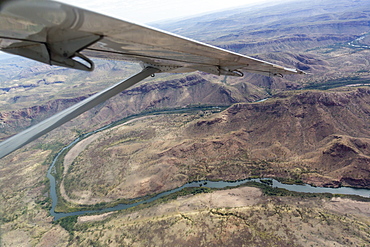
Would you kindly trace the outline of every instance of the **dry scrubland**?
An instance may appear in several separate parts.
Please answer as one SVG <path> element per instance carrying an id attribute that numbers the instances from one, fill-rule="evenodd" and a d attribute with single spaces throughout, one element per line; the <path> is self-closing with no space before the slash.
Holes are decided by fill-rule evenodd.
<path id="1" fill-rule="evenodd" d="M 295 197 L 273 197 L 263 196 L 259 189 L 245 187 L 199 195 L 190 195 L 178 198 L 167 203 L 145 209 L 132 212 L 121 212 L 97 216 L 83 216 L 66 225 L 68 232 L 58 225 L 50 226 L 41 236 L 31 238 L 31 234 L 23 229 L 10 231 L 3 237 L 8 244 L 17 242 L 21 245 L 33 239 L 40 246 L 88 246 L 92 245 L 105 246 L 216 246 L 224 245 L 233 246 L 274 246 L 278 244 L 284 246 L 366 246 L 370 240 L 369 223 L 370 211 L 368 202 L 358 202 L 340 198 L 324 199 L 303 199 Z"/>
<path id="2" fill-rule="evenodd" d="M 237 180 L 253 177 L 268 177 L 283 178 L 288 181 L 309 183 L 319 186 L 351 186 L 365 188 L 370 188 L 370 149 L 369 114 L 370 90 L 365 88 L 343 90 L 342 92 L 327 92 L 309 91 L 301 93 L 285 93 L 261 103 L 237 104 L 220 113 L 212 114 L 206 111 L 195 114 L 175 114 L 144 117 L 90 136 L 66 154 L 64 162 L 64 179 L 62 183 L 63 193 L 68 201 L 77 204 L 93 204 L 112 201 L 122 198 L 135 198 L 176 188 L 190 181 L 209 179 L 218 180 Z"/>
<path id="3" fill-rule="evenodd" d="M 111 246 L 242 246 L 302 246 L 366 246 L 370 240 L 369 235 L 369 225 L 370 207 L 368 203 L 336 198 L 323 200 L 311 199 L 267 197 L 262 195 L 259 189 L 245 187 L 199 195 L 182 197 L 165 204 L 127 214 L 108 215 L 107 219 L 98 223 L 87 217 L 80 217 L 75 226 L 78 237 L 73 239 L 72 246 L 87 245 L 94 242 Z M 352 216 L 344 216 L 345 212 Z"/>
<path id="4" fill-rule="evenodd" d="M 100 216 L 82 216 L 63 223 L 63 227 L 51 223 L 51 219 L 47 220 L 47 213 L 31 200 L 22 202 L 29 207 L 10 222 L 3 224 L 4 233 L 2 239 L 4 246 L 146 246 L 161 246 L 165 245 L 178 246 L 217 246 L 221 245 L 240 246 L 274 246 L 278 243 L 283 246 L 366 246 L 370 240 L 370 203 L 338 198 L 312 198 L 265 196 L 258 188 L 244 187 L 231 189 L 203 194 L 182 196 L 176 199 L 147 208 L 104 214 Z M 30 199 L 31 193 L 22 197 Z"/>
<path id="5" fill-rule="evenodd" d="M 370 203 L 326 196 L 314 197 L 264 195 L 259 188 L 244 187 L 198 194 L 192 194 L 161 200 L 150 205 L 102 215 L 66 218 L 58 224 L 53 224 L 45 207 L 48 203 L 45 175 L 47 168 L 43 163 L 51 151 L 41 151 L 36 143 L 25 151 L 5 158 L 6 166 L 2 165 L 1 174 L 8 174 L 2 181 L 3 212 L 2 239 L 4 246 L 79 246 L 83 245 L 118 246 L 161 246 L 165 245 L 184 246 L 215 246 L 219 245 L 252 246 L 260 245 L 273 246 L 277 243 L 283 246 L 365 246 L 370 240 Z M 180 185 L 188 180 L 210 176 L 230 178 L 255 174 L 274 176 L 284 174 L 293 178 L 311 173 L 290 165 L 292 156 L 285 156 L 286 161 L 264 160 L 258 158 L 262 148 L 243 150 L 239 149 L 255 138 L 244 136 L 252 126 L 247 125 L 257 118 L 248 116 L 261 107 L 271 109 L 284 106 L 286 102 L 299 99 L 303 102 L 302 93 L 276 98 L 260 103 L 236 105 L 220 113 L 212 114 L 206 111 L 193 114 L 188 113 L 146 116 L 112 128 L 87 138 L 67 154 L 65 159 L 70 165 L 64 169 L 64 185 L 67 193 L 75 203 L 97 202 L 154 193 Z M 368 89 L 353 89 L 345 92 L 313 92 L 326 102 L 314 101 L 315 110 L 322 111 L 326 103 L 327 110 L 341 107 L 339 103 L 349 94 L 357 94 L 362 101 L 369 97 Z M 358 157 L 366 157 L 367 138 L 361 138 L 362 144 L 354 151 L 346 148 L 355 162 Z M 99 152 L 109 153 L 110 165 L 103 166 L 98 156 Z M 303 119 L 294 111 L 305 109 L 303 104 L 286 114 L 294 119 Z M 271 155 L 281 155 L 281 147 L 263 150 Z M 318 151 L 329 143 L 325 138 L 317 143 Z M 268 113 L 264 120 L 268 127 L 268 115 L 276 123 L 277 118 Z M 333 106 L 328 99 L 330 95 L 335 97 L 337 104 Z M 299 155 L 299 149 L 282 149 Z M 201 163 L 203 155 L 208 154 L 209 161 Z M 330 168 L 313 171 L 318 175 Z M 318 133 L 311 133 L 312 140 L 316 140 Z M 88 190 L 89 194 L 78 193 L 82 190 Z M 218 136 L 209 133 L 217 129 Z M 158 159 L 163 165 L 154 166 Z M 122 175 L 131 179 L 129 184 Z M 284 115 L 280 109 L 274 113 Z M 356 137 L 344 137 L 351 141 Z M 291 131 L 289 136 L 298 136 Z M 172 176 L 157 176 L 162 173 Z M 209 170 L 205 169 L 205 164 L 209 164 Z M 121 166 L 127 162 L 131 166 Z M 79 179 L 70 179 L 77 175 Z M 276 141 L 275 137 L 268 139 Z M 241 130 L 235 129 L 239 125 Z"/>

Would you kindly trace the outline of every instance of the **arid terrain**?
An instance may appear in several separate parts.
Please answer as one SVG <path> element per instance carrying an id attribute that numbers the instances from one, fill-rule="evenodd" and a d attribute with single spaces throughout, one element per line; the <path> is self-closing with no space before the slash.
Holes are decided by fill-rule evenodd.
<path id="1" fill-rule="evenodd" d="M 347 186 L 370 189 L 370 49 L 370 7 L 367 0 L 313 1 L 298 1 L 290 4 L 276 3 L 226 11 L 174 22 L 156 23 L 155 27 L 288 67 L 296 67 L 308 73 L 304 76 L 289 76 L 273 78 L 247 73 L 243 78 L 219 77 L 203 73 L 175 74 L 159 74 L 131 88 L 0 160 L 0 246 L 301 246 L 370 246 L 370 200 L 365 198 L 338 195 L 293 193 L 253 183 L 230 189 L 188 188 L 157 200 L 128 209 L 100 214 L 66 217 L 55 222 L 49 212 L 51 205 L 49 181 L 46 174 L 53 158 L 61 149 L 83 134 L 115 122 L 114 126 L 85 138 L 63 154 L 55 169 L 59 199 L 57 211 L 77 210 L 81 207 L 102 207 L 125 200 L 155 194 L 176 188 L 190 181 L 207 180 L 236 180 L 254 177 L 276 178 L 287 183 L 306 183 L 321 187 Z M 94 72 L 83 72 L 45 65 L 18 58 L 0 60 L 0 141 L 76 103 L 139 70 L 139 66 L 116 61 L 96 60 L 97 66 Z M 183 112 L 170 112 L 174 109 L 183 109 Z M 126 121 L 121 120 L 130 116 L 136 116 Z"/>
<path id="2" fill-rule="evenodd" d="M 324 92 L 312 91 L 283 93 L 263 102 L 236 104 L 221 113 L 209 114 L 205 111 L 197 114 L 175 114 L 150 116 L 109 129 L 91 136 L 77 145 L 65 156 L 64 167 L 65 177 L 62 184 L 68 197 L 77 204 L 94 204 L 104 201 L 112 201 L 122 198 L 134 198 L 169 190 L 195 180 L 239 180 L 251 177 L 270 177 L 290 179 L 320 186 L 350 186 L 370 189 L 370 134 L 369 130 L 370 88 L 352 88 L 340 92 L 328 91 Z"/>
<path id="3" fill-rule="evenodd" d="M 169 203 L 122 215 L 109 215 L 99 224 L 88 216 L 79 218 L 75 226 L 76 233 L 79 237 L 70 242 L 73 246 L 88 245 L 94 241 L 111 246 L 244 246 L 335 246 L 366 246 L 370 240 L 369 235 L 368 221 L 370 214 L 369 202 L 356 202 L 349 200 L 337 198 L 320 200 L 316 199 L 284 198 L 265 197 L 257 188 L 243 187 L 240 188 L 214 192 L 201 195 L 192 195 L 178 198 Z M 343 217 L 344 212 L 349 213 L 351 217 Z M 86 230 L 85 225 L 90 225 Z"/>

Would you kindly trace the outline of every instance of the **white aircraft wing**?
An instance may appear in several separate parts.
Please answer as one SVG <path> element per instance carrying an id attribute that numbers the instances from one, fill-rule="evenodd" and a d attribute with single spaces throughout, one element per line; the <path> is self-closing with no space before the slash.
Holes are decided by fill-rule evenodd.
<path id="1" fill-rule="evenodd" d="M 88 57 L 125 60 L 142 63 L 143 70 L 139 73 L 102 91 L 6 140 L 0 143 L 0 158 L 1 158 L 41 136 L 138 82 L 155 73 L 166 72 L 186 72 L 198 70 L 218 75 L 244 76 L 241 71 L 258 73 L 270 76 L 288 74 L 303 74 L 300 70 L 286 68 L 270 63 L 165 32 L 148 27 L 135 24 L 57 2 L 44 0 L 0 0 L 0 50 L 8 53 L 20 55 L 34 60 L 49 64 L 90 71 L 94 69 L 94 63 Z"/>
<path id="2" fill-rule="evenodd" d="M 197 70 L 219 75 L 223 74 L 227 75 L 242 76 L 241 70 L 268 75 L 299 74 L 304 72 L 299 70 L 287 68 L 192 40 L 152 28 L 117 19 L 65 4 L 57 2 L 41 0 L 32 1 L 26 0 L 9 0 L 0 2 L 0 47 L 2 51 L 23 56 L 52 65 L 58 65 L 78 69 L 93 70 L 93 62 L 87 57 L 98 57 L 102 58 L 135 61 L 155 66 L 163 72 L 185 72 Z"/>

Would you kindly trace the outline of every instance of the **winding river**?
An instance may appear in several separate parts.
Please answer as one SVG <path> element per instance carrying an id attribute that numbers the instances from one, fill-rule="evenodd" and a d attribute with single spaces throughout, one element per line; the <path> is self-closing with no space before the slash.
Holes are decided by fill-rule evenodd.
<path id="1" fill-rule="evenodd" d="M 55 212 L 55 208 L 58 202 L 58 198 L 56 188 L 56 182 L 55 177 L 51 174 L 55 173 L 55 164 L 64 151 L 70 148 L 81 140 L 100 131 L 110 128 L 114 124 L 110 124 L 106 126 L 83 135 L 77 138 L 58 153 L 53 160 L 47 172 L 47 177 L 50 181 L 50 196 L 52 200 L 52 206 L 49 213 L 54 217 L 54 220 L 69 216 L 75 216 L 87 214 L 95 214 L 126 209 L 142 204 L 151 202 L 163 197 L 182 190 L 182 189 L 190 187 L 201 187 L 216 188 L 220 189 L 228 187 L 235 187 L 251 181 L 260 182 L 264 180 L 268 180 L 272 181 L 272 187 L 285 189 L 291 191 L 307 193 L 325 193 L 338 194 L 355 195 L 370 198 L 370 189 L 359 189 L 347 187 L 333 188 L 314 187 L 306 184 L 304 185 L 290 185 L 281 183 L 274 179 L 247 179 L 234 182 L 226 181 L 210 181 L 206 180 L 202 181 L 191 182 L 172 190 L 160 193 L 153 197 L 137 202 L 130 204 L 119 204 L 115 206 L 96 210 L 88 210 L 65 213 L 59 213 Z M 165 111 L 165 113 L 180 112 L 185 110 L 181 109 L 182 110 Z M 161 114 L 161 112 L 157 112 L 154 114 Z M 216 109 L 220 107 L 212 107 Z M 132 119 L 131 117 L 126 119 Z"/>
<path id="2" fill-rule="evenodd" d="M 361 40 L 365 39 L 366 37 L 370 35 L 370 33 L 367 33 L 358 38 L 348 43 L 349 46 L 357 48 L 370 49 L 370 45 L 362 44 L 361 45 Z"/>

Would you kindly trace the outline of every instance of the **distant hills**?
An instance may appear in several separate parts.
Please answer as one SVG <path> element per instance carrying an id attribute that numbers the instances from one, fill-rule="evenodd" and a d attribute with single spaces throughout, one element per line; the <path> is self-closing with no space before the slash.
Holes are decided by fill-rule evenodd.
<path id="1" fill-rule="evenodd" d="M 358 76 L 357 71 L 367 71 L 366 75 L 359 76 L 368 78 L 369 66 L 369 49 L 358 47 L 349 46 L 348 43 L 362 36 L 369 37 L 370 31 L 370 6 L 367 0 L 320 1 L 315 0 L 311 1 L 295 1 L 279 3 L 272 2 L 251 7 L 217 13 L 173 23 L 166 23 L 158 24 L 157 27 L 162 29 L 209 43 L 244 54 L 260 58 L 286 66 L 297 67 L 312 74 L 306 77 L 288 77 L 282 80 L 275 80 L 271 84 L 265 83 L 262 85 L 274 88 L 286 88 L 293 83 L 296 87 L 308 83 L 322 83 L 330 79 L 352 76 Z M 246 80 L 254 84 L 261 85 L 262 77 L 253 75 L 247 75 Z M 369 39 L 365 38 L 364 42 L 369 44 Z"/>
<path id="2" fill-rule="evenodd" d="M 286 46 L 291 51 L 305 52 L 302 48 L 302 41 L 305 41 L 305 49 L 340 42 L 346 39 L 350 40 L 354 36 L 360 35 L 364 32 L 369 32 L 369 27 L 368 23 L 370 18 L 369 5 L 365 0 L 361 0 L 357 1 L 349 0 L 338 1 L 330 0 L 324 2 L 319 0 L 307 1 L 299 1 L 282 2 L 272 2 L 245 8 L 216 13 L 194 18 L 171 23 L 167 23 L 157 24 L 156 27 L 182 35 L 216 45 L 223 46 L 234 47 L 236 52 L 247 54 L 270 52 L 286 52 Z M 332 35 L 332 41 L 328 36 Z M 272 43 L 267 46 L 266 43 Z"/>

